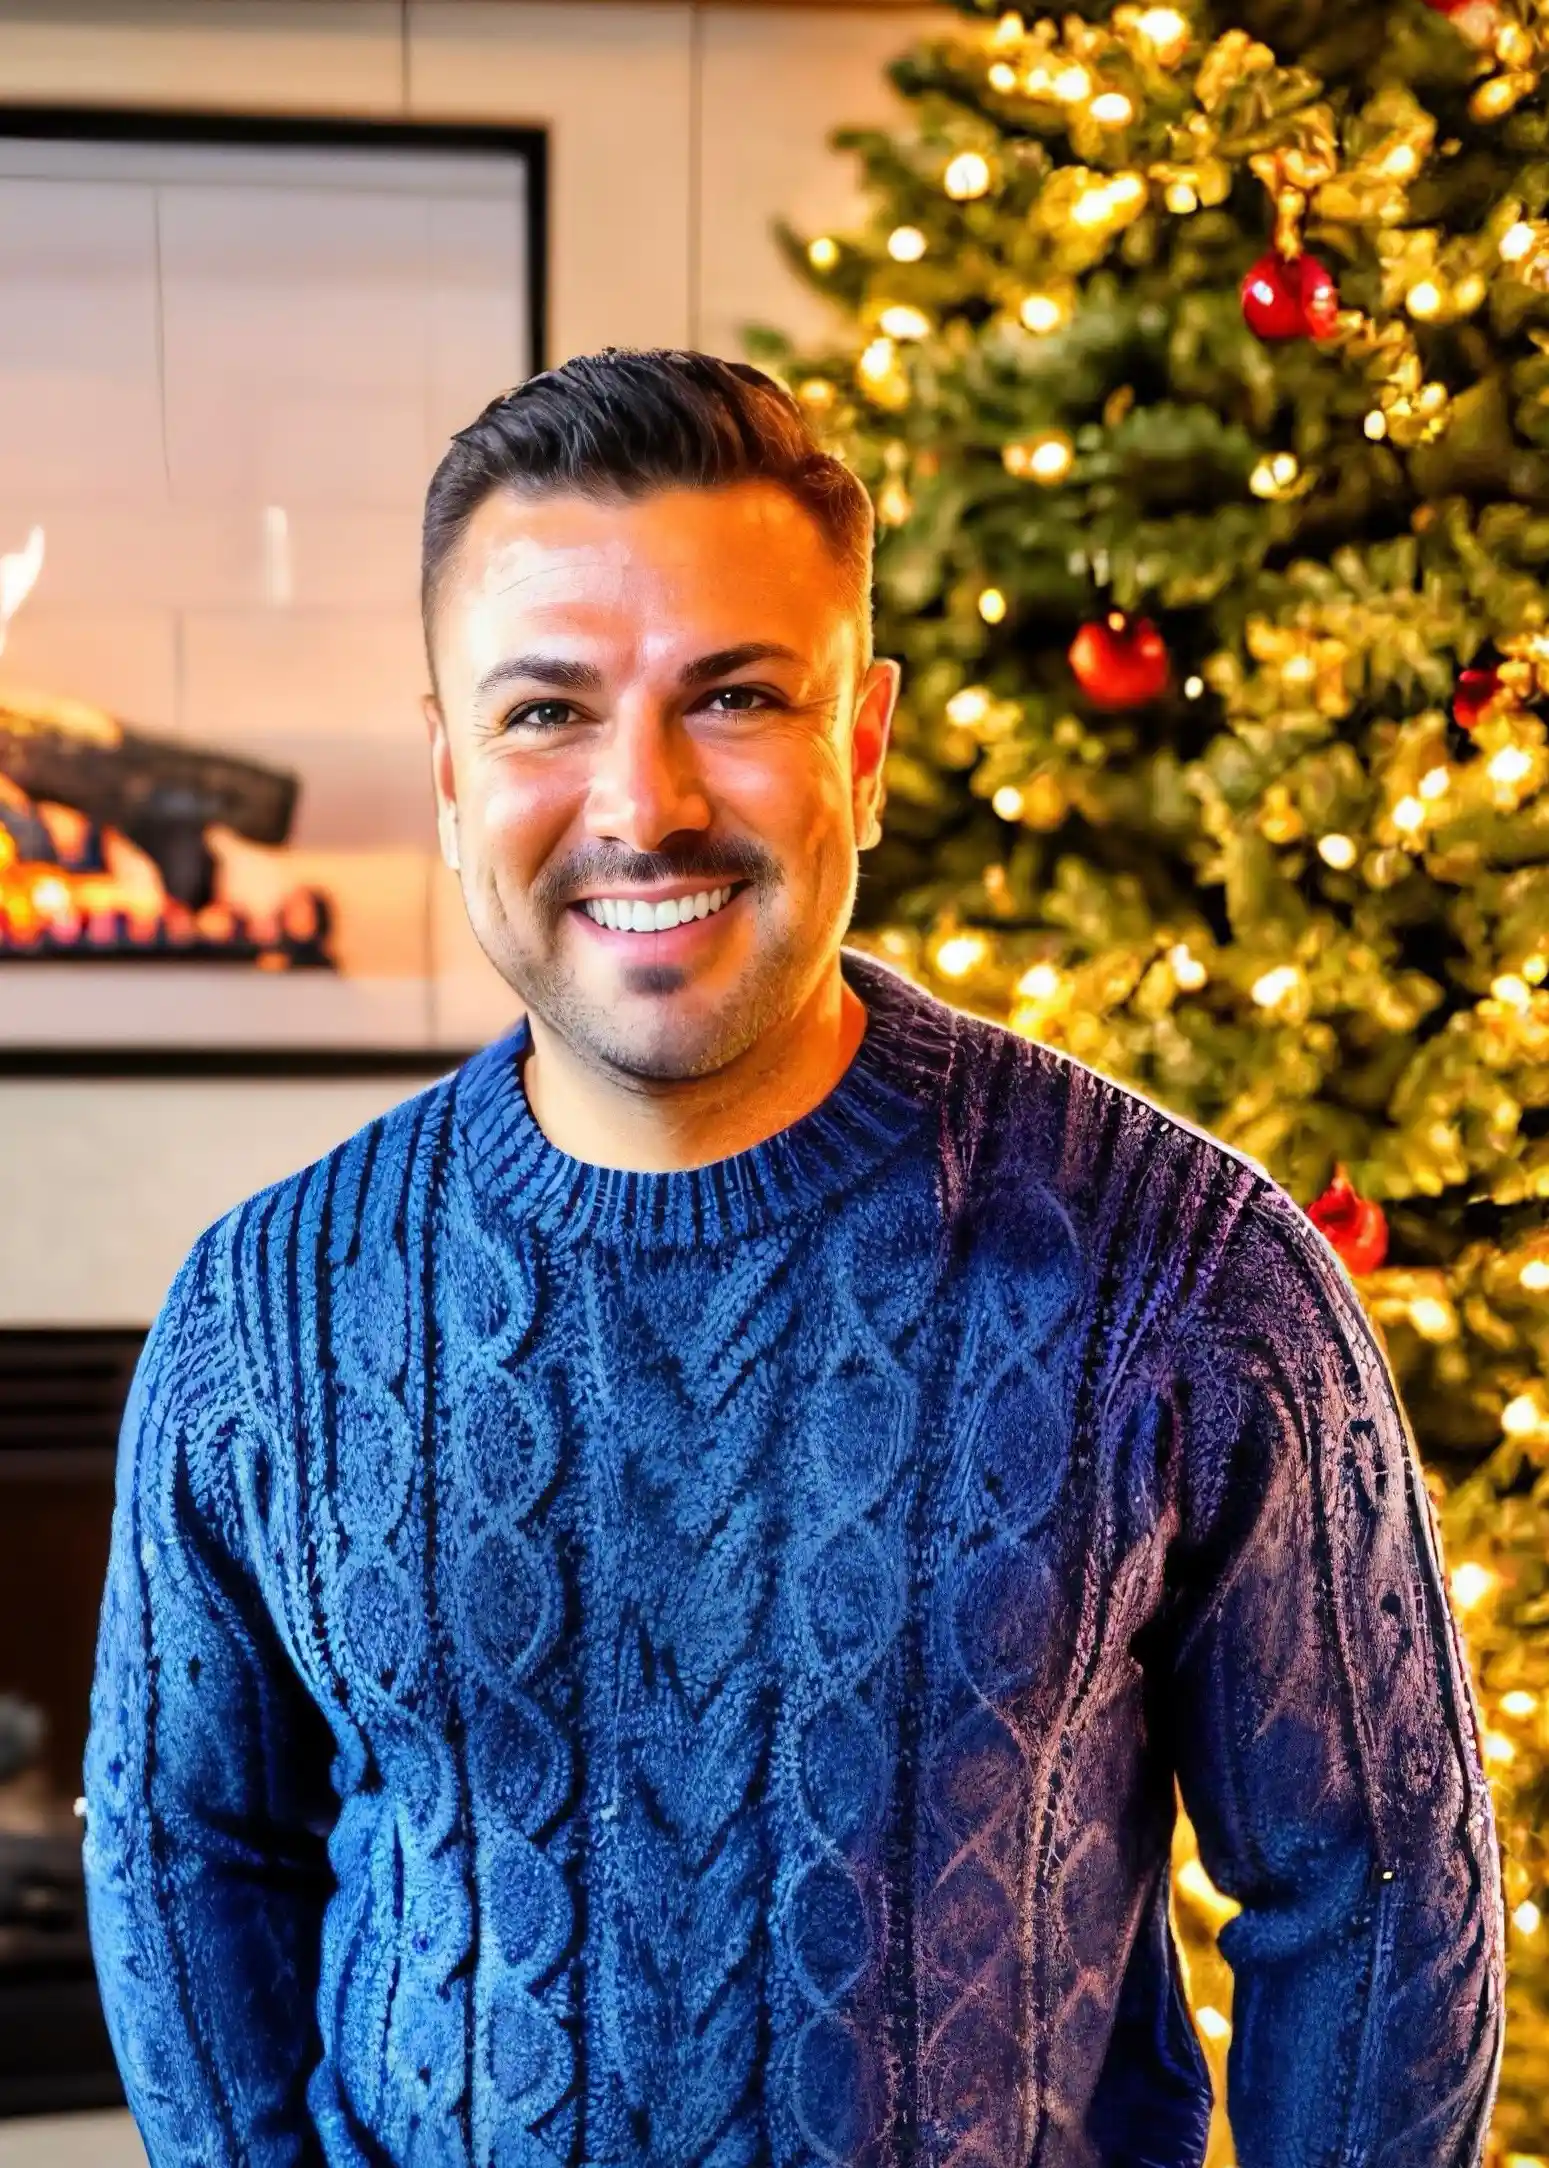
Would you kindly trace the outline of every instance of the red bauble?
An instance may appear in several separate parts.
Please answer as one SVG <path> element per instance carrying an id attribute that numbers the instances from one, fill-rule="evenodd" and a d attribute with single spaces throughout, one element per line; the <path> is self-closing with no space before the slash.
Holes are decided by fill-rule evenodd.
<path id="1" fill-rule="evenodd" d="M 1087 698 L 1098 708 L 1117 710 L 1139 707 L 1165 691 L 1169 678 L 1169 655 L 1164 640 L 1150 619 L 1133 620 L 1116 610 L 1100 621 L 1088 622 L 1080 627 L 1068 650 L 1068 663 Z"/>
<path id="2" fill-rule="evenodd" d="M 1425 0 L 1426 6 L 1448 18 L 1470 43 L 1481 47 L 1490 41 L 1500 24 L 1500 11 L 1494 0 Z"/>
<path id="3" fill-rule="evenodd" d="M 1342 1164 L 1336 1164 L 1333 1180 L 1323 1194 L 1308 1207 L 1308 1217 L 1321 1230 L 1353 1276 L 1373 1272 L 1383 1261 L 1387 1253 L 1388 1231 L 1385 1216 L 1377 1202 L 1361 1198 L 1352 1185 Z"/>
<path id="4" fill-rule="evenodd" d="M 1273 250 L 1261 257 L 1246 273 L 1241 286 L 1241 302 L 1244 319 L 1257 336 L 1266 341 L 1306 337 L 1322 339 L 1334 330 L 1340 301 L 1331 273 L 1315 258 L 1303 252 L 1292 258 Z"/>
<path id="5" fill-rule="evenodd" d="M 1495 668 L 1470 668 L 1459 672 L 1451 710 L 1454 720 L 1461 729 L 1471 732 L 1475 729 L 1486 706 L 1502 689 L 1499 671 Z"/>

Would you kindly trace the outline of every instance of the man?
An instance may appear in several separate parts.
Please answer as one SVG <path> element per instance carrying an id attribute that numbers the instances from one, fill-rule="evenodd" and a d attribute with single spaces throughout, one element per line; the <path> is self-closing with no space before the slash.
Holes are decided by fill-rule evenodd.
<path id="1" fill-rule="evenodd" d="M 1199 2164 L 1211 2097 L 1166 1918 L 1175 1775 L 1213 1880 L 1242 1906 L 1222 1937 L 1236 1977 L 1228 2108 L 1242 2168 L 1477 2163 L 1499 2066 L 1504 1923 L 1478 1727 L 1423 1484 L 1386 1368 L 1335 1253 L 1262 1168 L 1076 1062 L 950 1008 L 842 940 L 877 817 L 898 667 L 869 653 L 870 506 L 760 371 L 695 354 L 611 349 L 533 378 L 456 438 L 430 486 L 423 573 L 441 835 L 481 944 L 528 1011 L 517 1032 L 201 1237 L 154 1325 L 127 1413 L 87 1771 L 90 1915 L 111 2031 L 154 2168 L 595 2164 Z"/>

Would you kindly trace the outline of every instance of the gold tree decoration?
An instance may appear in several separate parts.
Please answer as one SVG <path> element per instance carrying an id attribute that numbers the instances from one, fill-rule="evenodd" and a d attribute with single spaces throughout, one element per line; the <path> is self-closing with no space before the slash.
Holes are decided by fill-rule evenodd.
<path id="1" fill-rule="evenodd" d="M 904 661 L 882 844 L 866 857 L 853 935 L 953 1001 L 1072 1052 L 1255 1157 L 1303 1203 L 1343 1257 L 1391 1359 L 1440 1517 L 1453 1597 L 1479 1693 L 1505 1857 L 1510 1956 L 1507 2052 L 1490 2159 L 1506 2165 L 1549 2151 L 1549 949 L 1549 0 L 1256 0 L 1236 8 L 1089 3 L 1038 19 L 959 2 L 960 17 L 893 63 L 909 126 L 836 132 L 833 147 L 859 155 L 869 210 L 858 232 L 807 236 L 776 226 L 792 264 L 836 309 L 832 337 L 805 353 L 773 326 L 745 326 L 746 351 L 792 386 L 824 438 L 866 481 L 878 514 L 878 649 Z M 1213 1938 L 1228 1912 L 1180 1822 L 1173 1900 L 1201 2038 L 1222 2095 L 1231 1983 Z M 1219 2115 L 1211 2159 L 1230 2157 Z"/>

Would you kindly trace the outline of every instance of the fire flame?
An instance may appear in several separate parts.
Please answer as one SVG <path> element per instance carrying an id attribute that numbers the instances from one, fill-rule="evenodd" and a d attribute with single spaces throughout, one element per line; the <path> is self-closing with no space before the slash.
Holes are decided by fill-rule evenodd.
<path id="1" fill-rule="evenodd" d="M 42 526 L 34 525 L 21 551 L 0 554 L 0 652 L 4 649 L 10 623 L 35 586 L 44 562 L 45 535 Z"/>

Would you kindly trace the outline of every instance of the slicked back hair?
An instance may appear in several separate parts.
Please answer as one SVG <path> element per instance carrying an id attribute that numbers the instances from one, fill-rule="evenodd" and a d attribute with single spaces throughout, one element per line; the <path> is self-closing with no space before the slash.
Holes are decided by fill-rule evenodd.
<path id="1" fill-rule="evenodd" d="M 714 488 L 759 478 L 782 486 L 810 513 L 833 553 L 838 576 L 851 588 L 860 618 L 860 667 L 872 661 L 871 582 L 875 519 L 867 491 L 847 466 L 821 449 L 795 399 L 775 379 L 754 366 L 689 350 L 609 346 L 535 375 L 498 397 L 453 437 L 429 484 L 423 520 L 421 602 L 427 654 L 440 584 L 470 521 L 486 498 L 503 488 L 534 496 L 572 492 L 602 503 L 629 500 L 674 487 Z"/>

